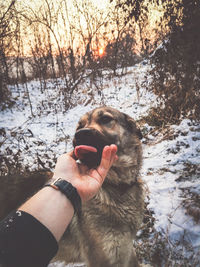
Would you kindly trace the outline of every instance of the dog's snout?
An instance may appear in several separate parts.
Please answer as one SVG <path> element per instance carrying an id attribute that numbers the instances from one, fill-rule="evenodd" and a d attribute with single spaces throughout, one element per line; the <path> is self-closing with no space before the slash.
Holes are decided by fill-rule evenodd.
<path id="1" fill-rule="evenodd" d="M 83 128 L 76 131 L 73 142 L 74 147 L 78 145 L 88 145 L 96 147 L 97 149 L 101 151 L 105 145 L 107 145 L 111 143 L 112 142 L 109 142 L 103 134 L 97 130 L 93 128 Z"/>
<path id="2" fill-rule="evenodd" d="M 73 142 L 73 146 L 76 147 L 76 146 L 85 145 L 94 147 L 97 149 L 97 153 L 85 153 L 83 157 L 82 159 L 81 157 L 81 162 L 88 166 L 89 168 L 98 166 L 100 164 L 102 152 L 104 147 L 107 143 L 103 134 L 102 134 L 97 130 L 93 128 L 83 128 L 76 131 Z"/>
<path id="3" fill-rule="evenodd" d="M 79 130 L 75 133 L 75 137 L 77 140 L 83 138 L 83 137 L 86 138 L 91 138 L 94 134 L 94 130 L 90 128 L 84 128 Z"/>

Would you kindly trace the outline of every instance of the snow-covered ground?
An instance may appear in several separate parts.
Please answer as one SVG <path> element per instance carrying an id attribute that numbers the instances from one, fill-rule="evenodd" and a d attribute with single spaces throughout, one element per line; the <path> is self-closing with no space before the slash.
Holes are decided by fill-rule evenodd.
<path id="1" fill-rule="evenodd" d="M 173 251 L 174 247 L 179 253 L 183 253 L 183 257 L 188 258 L 195 257 L 194 262 L 199 264 L 190 266 L 200 266 L 200 180 L 200 125 L 189 120 L 185 119 L 178 125 L 173 125 L 161 133 L 155 132 L 154 136 L 148 135 L 148 143 L 144 147 L 144 160 L 142 176 L 148 186 L 150 198 L 148 208 L 153 211 L 153 215 L 155 218 L 154 227 L 156 231 L 160 233 L 168 239 L 168 244 Z M 181 265 L 172 265 L 175 266 L 183 266 Z"/>
<path id="2" fill-rule="evenodd" d="M 104 104 L 118 109 L 128 114 L 137 120 L 148 114 L 151 107 L 157 105 L 156 96 L 146 90 L 150 78 L 147 74 L 148 65 L 139 64 L 129 69 L 125 76 L 113 77 L 107 73 L 94 85 L 89 79 L 80 85 L 78 90 L 74 94 L 71 100 L 72 107 L 66 112 L 63 106 L 62 81 L 58 80 L 56 84 L 50 80 L 42 90 L 38 81 L 29 82 L 27 88 L 21 84 L 19 88 L 10 87 L 13 95 L 16 99 L 16 104 L 12 109 L 1 112 L 0 123 L 0 140 L 1 172 L 6 173 L 10 167 L 6 159 L 16 168 L 24 167 L 30 170 L 45 168 L 53 169 L 57 156 L 72 149 L 72 139 L 77 122 L 81 115 L 97 106 Z M 181 248 L 185 258 L 196 257 L 194 261 L 200 265 L 200 207 L 199 203 L 200 193 L 200 125 L 183 118 L 179 125 L 173 125 L 159 131 L 146 124 L 141 126 L 145 136 L 143 140 L 144 156 L 144 162 L 141 176 L 148 186 L 148 208 L 155 219 L 149 237 L 152 241 L 155 232 L 160 233 L 167 238 L 169 246 Z M 67 266 L 63 263 L 50 264 L 50 266 L 62 267 Z M 139 231 L 138 236 L 142 235 L 142 231 Z M 29 93 L 30 101 L 28 100 L 27 93 Z M 180 266 L 175 264 L 166 266 Z M 33 115 L 31 115 L 31 107 Z"/>

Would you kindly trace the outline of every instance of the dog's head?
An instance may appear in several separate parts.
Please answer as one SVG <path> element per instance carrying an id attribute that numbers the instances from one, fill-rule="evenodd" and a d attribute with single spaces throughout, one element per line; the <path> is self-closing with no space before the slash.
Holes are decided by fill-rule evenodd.
<path id="1" fill-rule="evenodd" d="M 102 153 L 104 146 L 112 144 L 116 144 L 118 148 L 117 154 L 119 158 L 116 164 L 122 167 L 129 167 L 132 165 L 138 165 L 138 161 L 141 161 L 141 145 L 140 140 L 142 137 L 142 135 L 134 120 L 127 115 L 115 109 L 108 107 L 101 107 L 95 109 L 90 112 L 86 113 L 79 121 L 73 141 L 73 145 L 75 149 L 78 148 L 76 154 L 79 154 L 79 159 L 86 165 L 90 168 L 95 167 L 100 164 Z M 78 151 L 82 149 L 83 154 Z M 87 151 L 83 151 L 85 147 Z"/>

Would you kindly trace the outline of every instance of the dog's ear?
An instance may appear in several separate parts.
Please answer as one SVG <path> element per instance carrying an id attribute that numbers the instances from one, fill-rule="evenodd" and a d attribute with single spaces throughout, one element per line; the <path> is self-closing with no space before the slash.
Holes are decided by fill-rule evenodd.
<path id="1" fill-rule="evenodd" d="M 143 136 L 139 128 L 140 127 L 137 127 L 136 123 L 133 118 L 132 118 L 126 114 L 124 113 L 126 124 L 127 127 L 130 132 L 136 133 L 136 134 L 140 140 L 141 139 L 143 138 Z"/>

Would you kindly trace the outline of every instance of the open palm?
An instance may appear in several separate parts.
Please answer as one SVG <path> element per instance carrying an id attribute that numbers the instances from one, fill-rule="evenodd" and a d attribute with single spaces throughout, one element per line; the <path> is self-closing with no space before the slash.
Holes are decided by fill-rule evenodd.
<path id="1" fill-rule="evenodd" d="M 82 164 L 78 164 L 75 159 L 72 151 L 59 157 L 55 169 L 54 174 L 54 178 L 61 178 L 66 180 L 72 184 L 77 190 L 81 198 L 82 202 L 84 202 L 90 199 L 97 193 L 101 186 L 109 170 L 113 163 L 117 158 L 116 154 L 117 150 L 117 145 L 111 145 L 109 146 L 105 146 L 103 150 L 101 162 L 99 166 L 95 169 L 88 169 L 88 167 Z"/>

